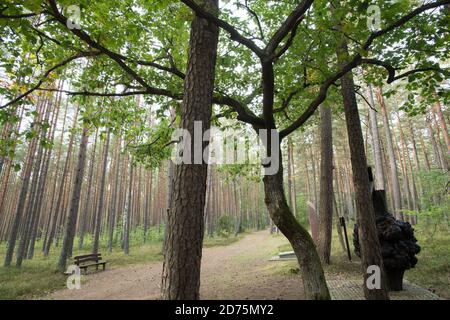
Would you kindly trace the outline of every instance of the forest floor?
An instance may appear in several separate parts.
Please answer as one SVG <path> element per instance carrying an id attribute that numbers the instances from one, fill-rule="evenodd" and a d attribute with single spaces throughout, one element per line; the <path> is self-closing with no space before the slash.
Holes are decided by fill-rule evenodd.
<path id="1" fill-rule="evenodd" d="M 304 299 L 301 278 L 298 273 L 298 266 L 296 261 L 269 261 L 270 257 L 277 255 L 280 251 L 289 250 L 289 245 L 286 239 L 281 235 L 271 235 L 265 230 L 246 235 L 240 240 L 225 246 L 204 248 L 202 262 L 201 299 Z M 160 261 L 147 264 L 140 264 L 124 267 L 112 268 L 104 272 L 88 274 L 82 281 L 81 289 L 77 290 L 61 289 L 41 298 L 46 299 L 158 299 L 160 295 L 160 280 L 162 265 Z M 354 299 L 362 298 L 362 291 L 358 286 L 361 277 L 359 261 L 348 262 L 341 251 L 338 256 L 333 256 L 334 263 L 325 268 L 326 275 L 333 298 Z M 407 282 L 408 293 L 392 295 L 394 299 L 432 299 L 438 298 L 426 290 Z"/>
<path id="2" fill-rule="evenodd" d="M 281 262 L 267 261 L 270 257 L 275 255 L 279 252 L 279 248 L 287 244 L 287 240 L 281 235 L 271 236 L 267 230 L 247 234 L 242 240 L 226 246 L 204 248 L 202 262 L 201 299 L 303 299 L 301 279 L 296 274 L 296 270 L 292 273 L 280 272 L 280 267 L 292 264 L 291 261 Z M 77 290 L 62 289 L 48 295 L 43 299 L 157 299 L 160 295 L 160 281 L 162 265 L 160 262 L 113 269 L 103 272 L 88 274 L 82 282 L 81 289 Z"/>

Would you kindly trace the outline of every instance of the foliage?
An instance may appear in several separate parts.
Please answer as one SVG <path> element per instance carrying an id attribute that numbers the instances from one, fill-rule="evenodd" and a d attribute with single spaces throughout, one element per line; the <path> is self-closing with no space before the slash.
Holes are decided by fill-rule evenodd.
<path id="1" fill-rule="evenodd" d="M 228 237 L 233 231 L 234 226 L 233 219 L 231 216 L 227 215 L 223 215 L 219 217 L 217 225 L 217 234 L 220 236 L 224 237 Z"/>

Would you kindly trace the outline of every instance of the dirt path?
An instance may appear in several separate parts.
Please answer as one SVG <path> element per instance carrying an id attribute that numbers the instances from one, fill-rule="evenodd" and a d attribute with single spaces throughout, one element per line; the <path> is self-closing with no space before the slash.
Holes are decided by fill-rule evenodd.
<path id="1" fill-rule="evenodd" d="M 285 238 L 281 236 L 271 236 L 268 231 L 261 231 L 247 235 L 241 240 L 228 246 L 208 248 L 204 249 L 202 262 L 201 299 L 303 299 L 302 288 L 300 277 L 291 275 L 287 272 L 280 272 L 280 265 L 285 262 L 271 262 L 267 259 L 276 254 L 280 245 L 287 243 Z M 45 299 L 158 299 L 160 292 L 160 279 L 162 267 L 162 263 L 147 264 L 109 270 L 85 276 L 80 290 L 59 290 L 43 298 Z"/>

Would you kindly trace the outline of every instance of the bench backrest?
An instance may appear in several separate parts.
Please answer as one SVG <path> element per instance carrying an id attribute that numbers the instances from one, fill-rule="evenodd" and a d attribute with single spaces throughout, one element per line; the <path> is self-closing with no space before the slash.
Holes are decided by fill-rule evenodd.
<path id="1" fill-rule="evenodd" d="M 87 262 L 100 262 L 98 261 L 102 260 L 101 253 L 91 253 L 93 254 L 82 255 L 74 257 L 74 261 L 75 265 L 79 266 L 80 265 Z"/>

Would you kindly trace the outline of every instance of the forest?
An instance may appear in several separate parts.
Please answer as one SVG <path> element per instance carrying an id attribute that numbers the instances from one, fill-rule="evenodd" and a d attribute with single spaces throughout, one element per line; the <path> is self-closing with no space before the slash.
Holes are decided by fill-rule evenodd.
<path id="1" fill-rule="evenodd" d="M 312 300 L 429 300 L 450 298 L 450 135 L 450 0 L 104 0 L 0 0 L 0 299 L 94 299 L 221 300 L 225 299 Z"/>

